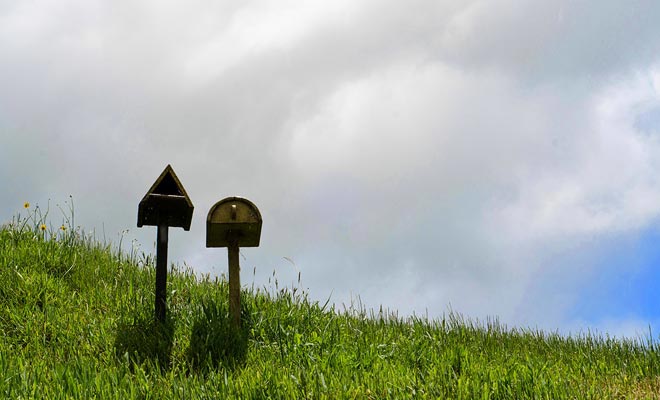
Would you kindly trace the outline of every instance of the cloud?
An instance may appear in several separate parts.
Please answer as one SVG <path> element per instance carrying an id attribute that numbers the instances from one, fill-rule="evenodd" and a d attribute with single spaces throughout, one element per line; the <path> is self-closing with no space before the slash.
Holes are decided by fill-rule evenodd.
<path id="1" fill-rule="evenodd" d="M 225 253 L 203 248 L 207 208 L 224 196 L 245 195 L 259 206 L 265 219 L 261 248 L 245 250 L 244 271 L 257 267 L 257 283 L 264 283 L 274 268 L 283 282 L 296 282 L 298 272 L 314 297 L 349 303 L 351 294 L 360 296 L 366 304 L 438 316 L 449 306 L 470 316 L 498 315 L 505 322 L 557 326 L 590 319 L 572 313 L 584 283 L 593 271 L 606 242 L 613 246 L 628 239 L 655 222 L 659 209 L 657 115 L 659 108 L 657 6 L 643 2 L 556 3 L 538 4 L 520 1 L 304 2 L 211 3 L 199 0 L 183 6 L 170 2 L 65 2 L 19 3 L 0 7 L 0 119 L 0 183 L 9 188 L 0 194 L 4 208 L 0 217 L 9 218 L 12 204 L 51 198 L 61 202 L 73 193 L 81 223 L 113 235 L 128 228 L 150 252 L 155 232 L 134 229 L 137 203 L 165 165 L 171 162 L 196 206 L 191 233 L 174 232 L 170 257 L 214 273 L 224 272 Z M 282 258 L 293 258 L 295 267 Z"/>
<path id="2" fill-rule="evenodd" d="M 509 72 L 530 83 L 542 83 L 606 79 L 612 75 L 624 74 L 628 70 L 639 68 L 655 61 L 660 44 L 655 31 L 654 22 L 660 13 L 657 6 L 645 1 L 620 2 L 606 1 L 596 3 L 563 1 L 544 3 L 506 0 L 491 2 L 474 2 L 454 15 L 440 42 L 439 56 L 467 68 L 496 68 Z"/>

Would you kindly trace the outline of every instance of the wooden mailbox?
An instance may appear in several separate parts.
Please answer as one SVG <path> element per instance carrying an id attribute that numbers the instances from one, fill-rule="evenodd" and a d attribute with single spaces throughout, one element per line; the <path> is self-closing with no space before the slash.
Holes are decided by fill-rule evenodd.
<path id="1" fill-rule="evenodd" d="M 241 197 L 228 197 L 216 203 L 210 210 L 207 217 L 207 226 L 206 247 L 229 247 L 230 240 L 237 240 L 238 247 L 259 247 L 262 224 L 262 218 L 260 213 L 256 206 L 250 201 Z"/>
<path id="2" fill-rule="evenodd" d="M 230 314 L 236 328 L 240 326 L 240 280 L 239 247 L 255 247 L 259 246 L 262 223 L 262 217 L 256 206 L 249 200 L 239 197 L 228 197 L 216 203 L 210 210 L 207 217 L 207 224 L 206 247 L 228 247 Z"/>
<path id="3" fill-rule="evenodd" d="M 186 192 L 171 166 L 167 165 L 165 169 L 154 183 L 140 202 L 138 208 L 138 217 L 137 226 L 142 227 L 143 225 L 180 227 L 189 232 L 194 207 Z"/>
<path id="4" fill-rule="evenodd" d="M 157 320 L 163 322 L 166 318 L 166 298 L 168 227 L 181 227 L 188 232 L 190 228 L 194 206 L 171 166 L 167 166 L 148 191 L 138 205 L 138 215 L 137 226 L 141 227 L 145 225 L 158 227 L 157 234 L 157 240 L 155 302 L 155 315 Z"/>

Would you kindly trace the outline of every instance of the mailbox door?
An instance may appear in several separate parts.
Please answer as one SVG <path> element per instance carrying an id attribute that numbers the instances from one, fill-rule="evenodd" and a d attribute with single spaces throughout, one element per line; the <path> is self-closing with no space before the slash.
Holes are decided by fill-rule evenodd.
<path id="1" fill-rule="evenodd" d="M 218 202 L 211 208 L 207 217 L 207 247 L 228 247 L 231 240 L 237 240 L 239 247 L 259 247 L 262 222 L 261 214 L 255 205 L 248 200 L 240 197 L 229 197 Z"/>

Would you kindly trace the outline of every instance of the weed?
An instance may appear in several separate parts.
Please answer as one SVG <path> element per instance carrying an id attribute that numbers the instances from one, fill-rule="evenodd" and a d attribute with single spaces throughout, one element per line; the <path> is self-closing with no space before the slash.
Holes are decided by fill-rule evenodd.
<path id="1" fill-rule="evenodd" d="M 300 288 L 243 289 L 241 329 L 234 329 L 228 319 L 227 281 L 197 276 L 188 268 L 173 268 L 168 279 L 169 318 L 164 325 L 153 322 L 154 256 L 132 252 L 128 255 L 95 240 L 73 224 L 73 202 L 61 212 L 68 213 L 57 229 L 49 228 L 48 211 L 26 203 L 27 215 L 18 216 L 0 229 L 0 358 L 0 395 L 5 398 L 272 398 L 284 399 L 323 398 L 377 399 L 384 398 L 516 399 L 655 398 L 659 386 L 660 362 L 654 341 L 616 340 L 593 335 L 566 337 L 553 333 L 504 327 L 495 318 L 482 324 L 452 312 L 439 319 L 401 318 L 394 312 L 368 312 L 357 302 L 338 312 L 332 305 L 313 302 Z"/>

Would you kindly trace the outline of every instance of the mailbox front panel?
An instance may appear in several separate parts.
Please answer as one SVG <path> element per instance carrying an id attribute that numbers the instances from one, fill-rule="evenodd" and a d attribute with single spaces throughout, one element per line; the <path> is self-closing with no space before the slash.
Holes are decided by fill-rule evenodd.
<path id="1" fill-rule="evenodd" d="M 153 226 L 165 225 L 172 227 L 180 227 L 189 230 L 191 222 L 193 210 L 183 196 L 166 196 L 148 195 L 144 200 L 140 202 L 138 210 L 138 228 L 144 225 Z"/>
<path id="2" fill-rule="evenodd" d="M 231 240 L 236 240 L 240 247 L 255 247 L 259 246 L 262 223 L 261 214 L 257 208 L 253 203 L 246 199 L 238 197 L 229 197 L 218 202 L 211 208 L 207 217 L 207 247 L 228 247 Z"/>
<path id="3" fill-rule="evenodd" d="M 239 247 L 258 247 L 260 242 L 261 224 L 217 224 L 207 223 L 207 232 L 206 247 L 229 247 L 231 240 L 236 240 Z"/>

